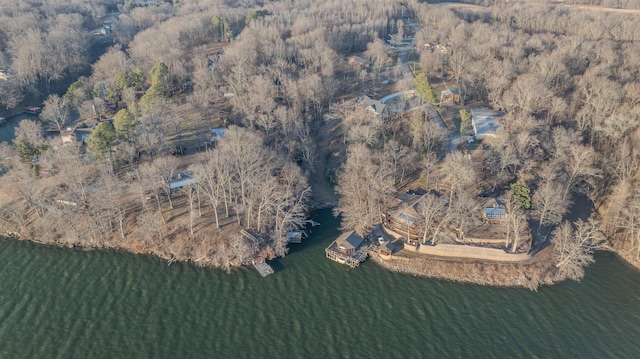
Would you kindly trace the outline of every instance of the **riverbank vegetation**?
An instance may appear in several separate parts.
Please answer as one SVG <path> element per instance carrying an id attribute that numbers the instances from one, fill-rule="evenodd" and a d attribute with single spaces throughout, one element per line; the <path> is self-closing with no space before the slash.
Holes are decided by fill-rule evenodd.
<path id="1" fill-rule="evenodd" d="M 45 103 L 41 117 L 49 130 L 31 120 L 19 124 L 13 143 L 0 145 L 0 210 L 2 227 L 21 236 L 63 245 L 118 248 L 207 265 L 226 266 L 250 262 L 254 257 L 271 258 L 286 254 L 286 232 L 302 228 L 313 190 L 314 202 L 337 204 L 335 212 L 343 217 L 342 227 L 366 234 L 393 204 L 393 194 L 410 189 L 428 191 L 435 197 L 421 206 L 418 222 L 432 245 L 447 240 L 447 232 L 466 234 L 482 223 L 483 197 L 502 198 L 508 210 L 506 252 L 553 250 L 539 285 L 566 278 L 580 280 L 594 250 L 606 245 L 636 264 L 640 263 L 640 208 L 636 205 L 640 159 L 637 149 L 640 113 L 640 34 L 631 2 L 618 1 L 625 11 L 610 11 L 607 2 L 585 6 L 580 2 L 542 6 L 537 3 L 430 4 L 418 1 L 276 2 L 180 1 L 104 1 L 70 7 L 63 4 L 8 4 L 0 9 L 0 105 L 16 110 L 35 97 Z M 475 142 L 458 140 L 470 127 L 466 113 L 472 107 L 489 107 L 504 113 L 497 135 Z M 439 104 L 437 91 L 455 87 L 461 97 L 459 105 Z M 398 91 L 403 93 L 384 104 L 368 105 L 362 93 L 377 97 Z M 263 244 L 250 243 L 240 234 L 243 229 L 264 240 Z M 405 92 L 416 87 L 417 98 Z"/>

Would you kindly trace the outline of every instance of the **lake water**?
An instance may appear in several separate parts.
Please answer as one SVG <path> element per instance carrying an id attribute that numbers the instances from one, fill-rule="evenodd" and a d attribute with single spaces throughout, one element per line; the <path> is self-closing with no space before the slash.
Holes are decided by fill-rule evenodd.
<path id="1" fill-rule="evenodd" d="M 0 142 L 6 142 L 11 143 L 14 137 L 15 128 L 16 128 L 21 120 L 26 119 L 31 119 L 39 122 L 39 117 L 38 115 L 23 113 L 23 114 L 12 116 L 6 119 L 6 123 L 0 125 Z"/>
<path id="2" fill-rule="evenodd" d="M 338 235 L 336 219 L 330 216 L 330 211 L 317 211 L 313 219 L 322 223 L 303 244 L 293 246 L 290 255 L 273 263 L 277 273 L 262 279 L 253 268 L 237 269 L 230 273 L 180 264 L 170 265 L 156 259 L 109 251 L 82 251 L 57 248 L 10 240 L 0 240 L 0 358 L 425 358 L 461 357 L 466 358 L 637 358 L 640 351 L 640 274 L 610 254 L 598 254 L 597 262 L 588 269 L 582 283 L 568 282 L 536 291 L 491 288 L 413 277 L 387 272 L 369 261 L 354 269 L 326 260 L 323 249 Z"/>

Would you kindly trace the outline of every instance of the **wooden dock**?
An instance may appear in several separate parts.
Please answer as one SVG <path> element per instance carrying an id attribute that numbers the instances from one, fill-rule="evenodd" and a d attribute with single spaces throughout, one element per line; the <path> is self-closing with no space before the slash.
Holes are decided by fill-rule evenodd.
<path id="1" fill-rule="evenodd" d="M 263 261 L 259 263 L 258 263 L 254 261 L 253 264 L 254 267 L 259 273 L 262 277 L 265 277 L 269 275 L 274 273 L 273 269 L 270 265 Z"/>
<path id="2" fill-rule="evenodd" d="M 353 231 L 344 233 L 337 239 L 334 241 L 325 249 L 326 257 L 339 263 L 345 264 L 352 268 L 355 268 L 368 257 L 368 253 L 370 248 L 370 243 L 366 242 Z"/>

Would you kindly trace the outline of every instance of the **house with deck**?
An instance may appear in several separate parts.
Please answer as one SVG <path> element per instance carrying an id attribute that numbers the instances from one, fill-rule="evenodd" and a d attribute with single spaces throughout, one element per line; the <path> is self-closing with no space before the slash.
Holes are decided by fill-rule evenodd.
<path id="1" fill-rule="evenodd" d="M 357 267 L 359 264 L 367 258 L 368 254 L 369 245 L 365 242 L 364 238 L 359 235 L 354 231 L 349 232 L 345 232 L 328 246 L 325 250 L 327 258 L 340 263 L 345 264 L 353 268 Z"/>
<path id="2" fill-rule="evenodd" d="M 396 205 L 385 214 L 383 224 L 383 228 L 397 238 L 404 238 L 407 245 L 417 246 L 424 235 L 423 223 L 419 220 L 421 216 L 419 212 L 421 204 L 427 194 L 402 193 L 397 195 L 395 199 Z M 442 196 L 437 191 L 431 190 L 429 194 L 437 196 L 443 204 L 443 208 L 447 206 L 449 200 Z"/>

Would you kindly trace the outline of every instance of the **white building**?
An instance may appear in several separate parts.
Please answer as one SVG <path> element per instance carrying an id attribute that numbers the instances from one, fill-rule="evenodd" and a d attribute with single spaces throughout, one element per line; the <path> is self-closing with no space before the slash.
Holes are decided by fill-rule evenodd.
<path id="1" fill-rule="evenodd" d="M 503 113 L 497 111 L 482 109 L 471 109 L 472 119 L 472 123 L 474 135 L 476 139 L 481 140 L 487 137 L 496 136 L 496 134 L 499 130 L 500 126 L 498 123 L 498 119 L 503 117 Z"/>

